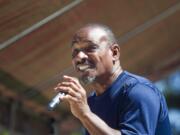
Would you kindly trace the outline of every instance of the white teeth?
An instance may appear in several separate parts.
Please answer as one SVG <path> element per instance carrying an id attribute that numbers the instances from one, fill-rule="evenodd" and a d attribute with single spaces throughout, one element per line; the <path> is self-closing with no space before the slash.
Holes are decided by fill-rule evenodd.
<path id="1" fill-rule="evenodd" d="M 85 70 L 90 67 L 89 66 L 89 65 L 79 65 L 78 68 L 80 70 Z"/>

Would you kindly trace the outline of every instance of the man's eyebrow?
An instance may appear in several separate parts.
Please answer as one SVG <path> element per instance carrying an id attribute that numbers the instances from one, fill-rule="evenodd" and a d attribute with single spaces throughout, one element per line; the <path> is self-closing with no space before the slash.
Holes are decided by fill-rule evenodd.
<path id="1" fill-rule="evenodd" d="M 74 45 L 75 44 L 83 42 L 88 42 L 88 43 L 92 41 L 85 39 L 81 40 L 72 40 L 71 45 L 72 48 Z"/>
<path id="2" fill-rule="evenodd" d="M 98 45 L 90 40 L 86 40 L 85 42 L 89 45 L 95 46 L 98 47 Z"/>
<path id="3" fill-rule="evenodd" d="M 86 39 L 82 40 L 84 41 L 76 42 L 72 43 L 71 47 L 74 48 L 74 45 L 79 43 L 82 42 L 86 44 L 85 46 L 87 47 L 91 47 L 88 45 L 91 45 L 93 47 L 99 47 L 99 46 L 90 40 Z"/>

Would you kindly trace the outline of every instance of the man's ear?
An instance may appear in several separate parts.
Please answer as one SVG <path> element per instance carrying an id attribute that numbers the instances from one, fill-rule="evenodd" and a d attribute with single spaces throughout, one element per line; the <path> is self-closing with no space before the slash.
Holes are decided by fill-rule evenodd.
<path id="1" fill-rule="evenodd" d="M 120 56 L 120 48 L 118 44 L 113 44 L 111 47 L 112 54 L 113 58 L 113 61 L 115 61 L 119 60 Z"/>

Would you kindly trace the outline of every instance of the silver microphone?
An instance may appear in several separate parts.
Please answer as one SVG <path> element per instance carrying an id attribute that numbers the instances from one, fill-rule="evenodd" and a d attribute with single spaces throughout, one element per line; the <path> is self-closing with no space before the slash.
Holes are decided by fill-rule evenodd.
<path id="1" fill-rule="evenodd" d="M 49 102 L 48 106 L 48 110 L 51 111 L 60 103 L 60 98 L 66 95 L 64 94 L 66 93 L 60 92 Z"/>

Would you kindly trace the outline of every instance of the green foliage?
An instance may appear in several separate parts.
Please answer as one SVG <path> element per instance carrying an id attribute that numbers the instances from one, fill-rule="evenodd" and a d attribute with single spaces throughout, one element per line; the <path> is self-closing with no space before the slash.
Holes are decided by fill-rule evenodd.
<path id="1" fill-rule="evenodd" d="M 0 131 L 0 135 L 10 135 L 8 131 L 4 129 L 1 133 Z"/>

